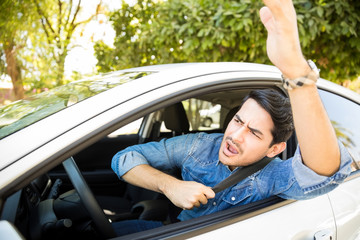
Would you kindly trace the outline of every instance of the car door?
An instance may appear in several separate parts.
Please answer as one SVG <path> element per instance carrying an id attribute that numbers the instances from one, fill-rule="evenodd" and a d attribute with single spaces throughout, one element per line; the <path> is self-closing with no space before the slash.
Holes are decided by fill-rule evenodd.
<path id="1" fill-rule="evenodd" d="M 297 201 L 287 205 L 276 208 L 271 211 L 262 213 L 253 217 L 225 227 L 213 230 L 193 238 L 194 239 L 217 239 L 225 236 L 230 239 L 263 239 L 267 238 L 282 239 L 360 239 L 360 233 L 360 161 L 360 127 L 359 123 L 360 115 L 360 108 L 359 104 L 340 96 L 333 91 L 319 90 L 322 100 L 331 120 L 338 138 L 347 148 L 354 159 L 352 166 L 352 174 L 338 188 L 326 195 L 305 201 Z"/>
<path id="2" fill-rule="evenodd" d="M 92 190 L 96 195 L 117 196 L 122 196 L 125 190 L 125 184 L 119 180 L 115 173 L 111 169 L 111 161 L 113 156 L 119 151 L 129 146 L 134 145 L 139 143 L 139 131 L 143 118 L 141 118 L 124 126 L 100 140 L 91 145 L 73 156 L 75 161 Z M 58 179 L 62 180 L 62 189 L 71 189 L 73 188 L 61 164 L 59 166 L 50 171 L 49 175 L 53 180 Z"/>
<path id="3" fill-rule="evenodd" d="M 283 240 L 293 239 L 312 240 L 326 230 L 335 236 L 336 228 L 329 200 L 326 194 L 315 199 L 300 201 L 296 201 L 288 200 L 234 219 L 230 219 L 226 222 L 202 230 L 204 233 L 188 239 L 200 240 L 215 239 L 274 239 Z"/>
<path id="4" fill-rule="evenodd" d="M 333 208 L 337 229 L 337 239 L 360 239 L 360 158 L 360 127 L 359 123 L 360 117 L 360 105 L 352 101 L 338 95 L 336 95 L 326 91 L 320 91 L 321 96 L 339 139 L 341 140 L 352 156 L 354 161 L 352 165 L 352 175 L 335 191 L 329 193 L 329 197 Z"/>

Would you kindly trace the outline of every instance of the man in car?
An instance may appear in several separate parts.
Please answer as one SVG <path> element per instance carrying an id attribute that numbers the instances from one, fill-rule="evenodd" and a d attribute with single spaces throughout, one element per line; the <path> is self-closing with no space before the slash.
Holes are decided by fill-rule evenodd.
<path id="1" fill-rule="evenodd" d="M 340 142 L 338 142 L 333 128 L 321 101 L 315 84 L 319 74 L 303 57 L 298 36 L 296 14 L 291 0 L 264 0 L 265 6 L 260 11 L 260 17 L 268 32 L 267 47 L 268 56 L 273 64 L 280 69 L 284 77 L 284 87 L 288 90 L 289 100 L 276 91 L 272 90 L 254 91 L 245 100 L 241 107 L 229 124 L 224 134 L 190 134 L 155 142 L 130 147 L 116 154 L 112 161 L 112 168 L 120 178 L 134 185 L 162 193 L 177 206 L 183 209 L 177 218 L 182 221 L 262 199 L 275 195 L 288 199 L 309 199 L 331 191 L 349 175 L 350 171 L 351 158 Z M 286 148 L 286 142 L 295 126 L 299 145 L 294 156 L 286 161 L 276 158 L 263 169 L 230 188 L 215 194 L 212 187 L 236 171 L 241 171 L 241 167 L 249 165 L 266 157 L 275 157 Z M 138 225 L 143 230 L 162 225 L 158 222 L 137 221 L 132 223 Z M 182 181 L 170 175 L 174 169 L 181 169 Z M 115 230 L 120 234 L 125 233 L 119 228 L 128 226 L 121 222 Z"/>

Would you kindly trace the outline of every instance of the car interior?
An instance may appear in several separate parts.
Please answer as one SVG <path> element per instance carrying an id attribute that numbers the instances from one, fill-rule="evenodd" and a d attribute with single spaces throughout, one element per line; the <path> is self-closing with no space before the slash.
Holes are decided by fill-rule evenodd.
<path id="1" fill-rule="evenodd" d="M 170 225 L 177 222 L 176 218 L 181 209 L 174 206 L 164 195 L 134 186 L 120 180 L 111 169 L 111 159 L 119 151 L 129 146 L 195 132 L 220 133 L 225 131 L 227 125 L 239 108 L 242 99 L 251 89 L 236 89 L 210 93 L 177 102 L 147 114 L 133 123 L 127 125 L 82 150 L 72 156 L 101 208 L 111 222 L 133 219 L 158 220 Z M 64 239 L 65 237 L 95 239 L 102 238 L 94 226 L 92 219 L 84 207 L 63 166 L 59 165 L 46 174 L 34 180 L 27 186 L 7 200 L 5 207 L 9 211 L 8 216 L 26 239 Z M 295 135 L 287 142 L 287 149 L 278 157 L 286 159 L 293 155 L 297 144 Z M 268 203 L 263 202 L 256 205 L 252 205 L 252 209 L 261 208 L 275 202 L 273 200 Z M 54 223 L 49 223 L 54 216 L 58 220 Z M 283 200 L 277 198 L 275 203 Z M 48 202 L 48 206 L 42 202 Z"/>

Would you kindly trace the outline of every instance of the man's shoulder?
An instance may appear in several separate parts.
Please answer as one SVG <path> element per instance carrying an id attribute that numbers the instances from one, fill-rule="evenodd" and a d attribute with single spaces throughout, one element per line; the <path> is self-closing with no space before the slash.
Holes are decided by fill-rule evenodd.
<path id="1" fill-rule="evenodd" d="M 215 151 L 217 155 L 217 153 L 220 146 L 223 138 L 223 134 L 219 133 L 210 133 L 200 132 L 192 135 L 193 139 L 192 143 L 191 154 L 195 154 L 196 152 L 200 152 L 203 156 L 204 154 L 204 150 L 208 150 L 209 154 L 214 154 L 211 152 Z"/>
<path id="2" fill-rule="evenodd" d="M 209 141 L 210 139 L 210 141 L 214 141 L 221 140 L 223 138 L 224 134 L 222 133 L 211 133 L 201 132 L 197 132 L 199 133 L 194 133 L 194 137 L 201 140 L 201 139 Z"/>
<path id="3" fill-rule="evenodd" d="M 191 146 L 190 146 L 188 154 L 191 160 L 191 161 L 187 162 L 192 166 L 195 162 L 201 166 L 208 166 L 208 164 L 214 162 L 218 162 L 218 154 L 222 139 L 223 139 L 223 134 L 219 133 L 210 133 L 200 132 L 198 133 L 194 133 L 188 136 L 192 139 L 191 142 Z"/>

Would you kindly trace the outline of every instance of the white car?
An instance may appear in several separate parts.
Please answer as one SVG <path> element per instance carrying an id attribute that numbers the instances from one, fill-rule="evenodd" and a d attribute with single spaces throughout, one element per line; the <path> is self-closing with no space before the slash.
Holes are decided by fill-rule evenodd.
<path id="1" fill-rule="evenodd" d="M 64 239 L 68 238 L 87 239 L 106 239 L 116 237 L 109 221 L 118 221 L 126 219 L 155 219 L 170 223 L 162 227 L 121 237 L 117 239 L 308 239 L 360 239 L 360 95 L 321 78 L 317 83 L 322 100 L 338 136 L 353 157 L 352 173 L 340 186 L 328 194 L 306 201 L 285 200 L 275 196 L 261 201 L 229 209 L 183 222 L 171 223 L 178 210 L 163 195 L 137 188 L 119 180 L 110 168 L 111 159 L 116 152 L 128 146 L 191 132 L 222 132 L 226 126 L 226 116 L 239 106 L 242 98 L 252 89 L 265 88 L 277 88 L 286 93 L 281 84 L 281 75 L 278 69 L 272 66 L 246 63 L 190 63 L 153 66 L 123 70 L 74 82 L 4 107 L 0 109 L 0 205 L 1 212 L 0 239 Z M 187 122 L 190 117 L 193 121 L 199 117 L 198 108 L 194 108 L 194 99 L 219 106 L 220 123 L 203 129 Z M 289 139 L 287 150 L 280 156 L 283 160 L 291 157 L 296 147 L 296 137 Z"/>

